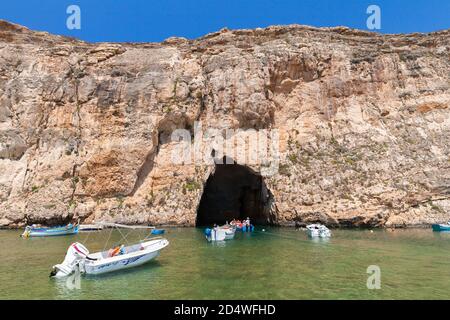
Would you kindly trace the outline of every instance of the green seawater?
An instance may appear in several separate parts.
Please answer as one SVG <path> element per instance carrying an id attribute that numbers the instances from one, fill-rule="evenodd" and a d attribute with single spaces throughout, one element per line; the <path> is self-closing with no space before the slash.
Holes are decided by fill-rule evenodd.
<path id="1" fill-rule="evenodd" d="M 78 241 L 86 245 L 91 252 L 103 249 L 109 236 L 109 247 L 120 240 L 120 232 L 107 230 L 64 237 L 23 239 L 19 237 L 21 231 L 0 230 L 0 299 L 7 299 L 450 299 L 450 234 L 432 232 L 431 229 L 415 229 L 390 231 L 380 230 L 333 230 L 333 237 L 327 241 L 309 239 L 304 231 L 287 228 L 268 228 L 263 233 L 260 228 L 252 234 L 237 233 L 236 239 L 222 243 L 207 243 L 200 228 L 167 228 L 165 236 L 171 243 L 157 259 L 143 266 L 115 273 L 98 276 L 82 276 L 80 281 L 52 279 L 48 276 L 52 266 L 63 261 L 68 246 L 73 242 Z M 381 271 L 381 289 L 369 290 L 366 285 L 369 275 L 367 269 L 369 265 L 378 265 Z M 128 240 L 132 242 L 145 237 L 145 230 L 129 232 Z"/>

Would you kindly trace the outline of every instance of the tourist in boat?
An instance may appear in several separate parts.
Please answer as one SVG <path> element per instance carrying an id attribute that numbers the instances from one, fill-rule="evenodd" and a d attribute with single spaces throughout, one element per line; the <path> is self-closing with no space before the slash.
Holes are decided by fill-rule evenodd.
<path id="1" fill-rule="evenodd" d="M 235 220 L 235 225 L 238 229 L 242 229 L 242 225 L 243 226 L 241 221 L 239 220 Z"/>
<path id="2" fill-rule="evenodd" d="M 115 256 L 124 254 L 124 246 L 123 244 L 121 245 L 109 250 L 108 255 L 109 257 L 113 257 Z"/>
<path id="3" fill-rule="evenodd" d="M 120 249 L 120 247 L 118 246 L 109 250 L 108 255 L 109 257 L 113 257 L 116 256 Z"/>

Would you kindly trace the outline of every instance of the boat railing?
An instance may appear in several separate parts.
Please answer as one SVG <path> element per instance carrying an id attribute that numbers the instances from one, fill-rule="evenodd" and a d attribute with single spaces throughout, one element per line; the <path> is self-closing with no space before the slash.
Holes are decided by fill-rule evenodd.
<path id="1" fill-rule="evenodd" d="M 146 237 L 142 240 L 141 239 L 141 243 L 144 242 L 156 240 L 165 240 L 165 238 L 159 236 L 157 237 L 148 236 Z"/>
<path id="2" fill-rule="evenodd" d="M 98 225 L 100 225 L 106 227 L 116 228 L 135 229 L 155 229 L 155 227 L 153 226 L 134 225 L 127 225 L 115 223 L 107 222 L 96 222 L 93 224 Z"/>

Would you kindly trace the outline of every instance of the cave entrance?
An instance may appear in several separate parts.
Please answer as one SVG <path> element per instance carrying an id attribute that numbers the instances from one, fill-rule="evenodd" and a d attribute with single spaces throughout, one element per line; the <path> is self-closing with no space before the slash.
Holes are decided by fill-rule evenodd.
<path id="1" fill-rule="evenodd" d="M 268 225 L 276 223 L 276 217 L 273 208 L 273 196 L 266 186 L 263 177 L 244 166 L 236 164 L 217 164 L 214 171 L 207 180 L 198 209 L 196 223 L 197 226 L 209 226 L 215 224 L 223 224 L 234 219 L 244 220 L 248 216 L 255 225 Z"/>

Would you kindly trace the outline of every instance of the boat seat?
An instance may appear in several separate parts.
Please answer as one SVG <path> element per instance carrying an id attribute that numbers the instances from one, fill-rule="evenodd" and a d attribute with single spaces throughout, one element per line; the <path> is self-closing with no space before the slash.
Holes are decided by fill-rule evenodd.
<path id="1" fill-rule="evenodd" d="M 142 246 L 141 244 L 136 244 L 134 245 L 125 247 L 124 253 L 126 254 L 141 250 Z"/>

